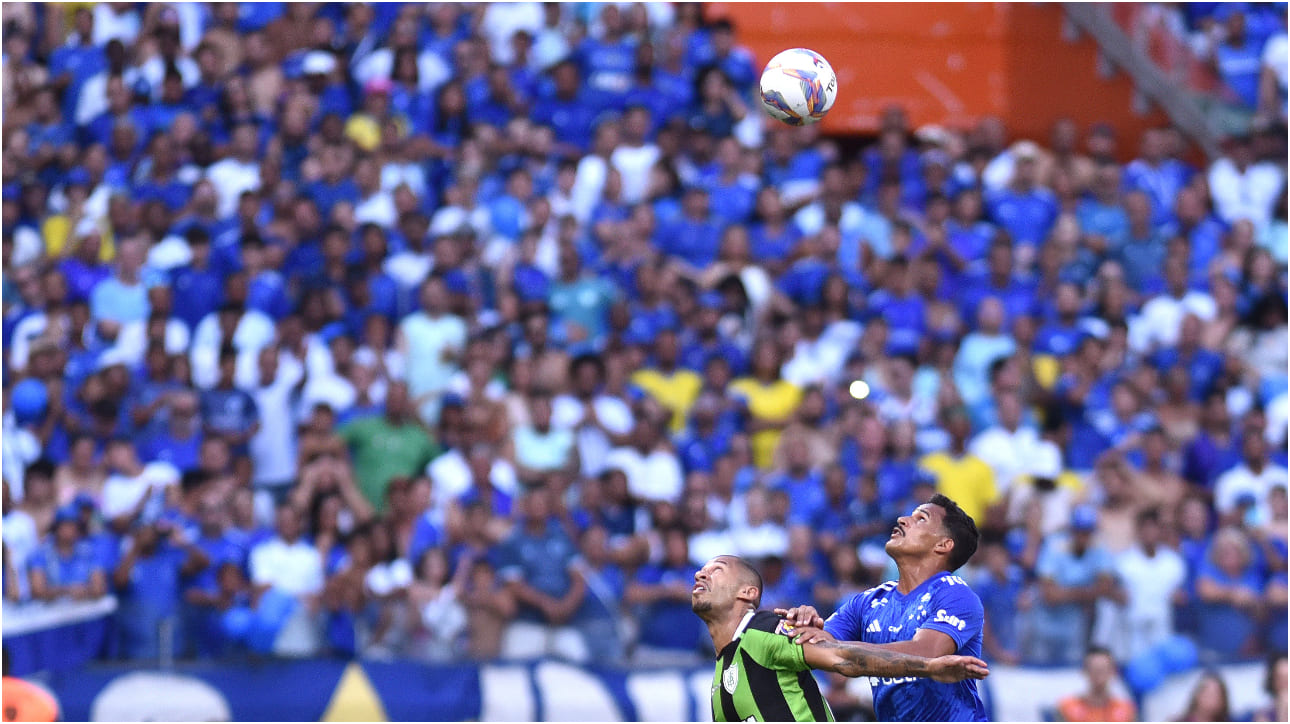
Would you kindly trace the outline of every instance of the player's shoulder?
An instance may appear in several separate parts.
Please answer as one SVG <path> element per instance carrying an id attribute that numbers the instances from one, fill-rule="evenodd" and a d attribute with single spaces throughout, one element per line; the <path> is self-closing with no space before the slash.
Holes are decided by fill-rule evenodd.
<path id="1" fill-rule="evenodd" d="M 865 591 L 861 596 L 866 596 L 885 595 L 896 588 L 898 582 L 895 580 L 890 580 L 873 587 Z"/>
<path id="2" fill-rule="evenodd" d="M 788 626 L 786 621 L 771 611 L 766 610 L 756 612 L 745 629 L 748 631 L 759 631 L 769 633 L 783 633 L 784 626 Z"/>
<path id="3" fill-rule="evenodd" d="M 971 587 L 965 578 L 950 570 L 942 570 L 937 577 L 931 579 L 930 587 L 939 590 L 958 590 L 968 592 L 972 592 Z"/>
<path id="4" fill-rule="evenodd" d="M 862 605 L 866 602 L 886 598 L 892 591 L 896 591 L 897 581 L 891 580 L 875 586 L 852 598 L 848 603 L 854 605 Z"/>
<path id="5" fill-rule="evenodd" d="M 981 603 L 978 595 L 964 578 L 952 572 L 944 572 L 930 583 L 925 591 L 929 598 L 945 600 L 965 601 L 974 602 L 975 606 L 980 607 Z"/>

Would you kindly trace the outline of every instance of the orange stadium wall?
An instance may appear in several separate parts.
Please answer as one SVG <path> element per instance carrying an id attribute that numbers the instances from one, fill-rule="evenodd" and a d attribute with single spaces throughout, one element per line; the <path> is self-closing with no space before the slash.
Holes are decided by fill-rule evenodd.
<path id="1" fill-rule="evenodd" d="M 759 65 L 786 47 L 807 46 L 823 54 L 837 71 L 840 91 L 836 105 L 824 123 L 824 131 L 837 134 L 870 134 L 877 130 L 881 109 L 894 103 L 905 107 L 914 127 L 930 123 L 965 129 L 984 116 L 1002 117 L 1011 136 L 1046 141 L 1053 121 L 1070 116 L 1084 128 L 1097 121 L 1109 122 L 1119 131 L 1121 153 L 1134 153 L 1141 130 L 1167 121 L 1156 108 L 1144 116 L 1133 112 L 1131 80 L 1121 73 L 1105 79 L 1098 73 L 1096 44 L 1086 36 L 1072 43 L 1062 37 L 1062 11 L 1059 5 L 1024 3 L 708 3 L 708 18 L 728 17 L 736 24 L 738 41 L 752 50 Z"/>

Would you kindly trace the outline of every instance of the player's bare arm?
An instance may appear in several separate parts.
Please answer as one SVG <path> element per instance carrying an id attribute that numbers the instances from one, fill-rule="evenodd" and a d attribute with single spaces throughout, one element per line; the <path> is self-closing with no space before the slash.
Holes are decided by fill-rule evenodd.
<path id="1" fill-rule="evenodd" d="M 968 678 L 982 679 L 988 676 L 988 665 L 978 658 L 961 656 L 945 656 L 930 658 L 903 653 L 878 645 L 855 642 L 827 641 L 804 646 L 805 661 L 813 668 L 833 671 L 848 677 L 870 676 L 893 677 L 924 677 L 945 683 L 954 683 Z"/>
<path id="2" fill-rule="evenodd" d="M 911 640 L 881 644 L 870 644 L 889 650 L 929 658 L 952 655 L 958 650 L 958 646 L 951 637 L 941 632 L 930 629 L 920 629 Z M 832 642 L 837 640 L 834 636 L 822 628 L 810 626 L 795 627 L 794 642 L 802 645 L 809 644 Z"/>

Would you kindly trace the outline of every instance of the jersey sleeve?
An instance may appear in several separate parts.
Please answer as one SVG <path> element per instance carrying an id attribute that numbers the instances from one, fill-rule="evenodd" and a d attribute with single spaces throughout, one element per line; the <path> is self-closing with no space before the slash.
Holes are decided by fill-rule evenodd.
<path id="1" fill-rule="evenodd" d="M 839 641 L 860 641 L 863 630 L 862 614 L 868 607 L 868 601 L 872 597 L 873 589 L 862 594 L 854 595 L 840 606 L 835 612 L 826 619 L 824 627 L 825 631 Z"/>
<path id="2" fill-rule="evenodd" d="M 948 576 L 933 594 L 927 605 L 927 615 L 919 628 L 939 631 L 951 637 L 960 650 L 982 631 L 984 615 L 983 607 L 979 598 L 959 576 Z"/>
<path id="3" fill-rule="evenodd" d="M 788 623 L 771 612 L 763 611 L 755 615 L 744 634 L 745 639 L 743 648 L 759 663 L 768 668 L 792 671 L 802 671 L 810 668 L 806 661 L 803 647 L 792 640 L 793 630 Z"/>

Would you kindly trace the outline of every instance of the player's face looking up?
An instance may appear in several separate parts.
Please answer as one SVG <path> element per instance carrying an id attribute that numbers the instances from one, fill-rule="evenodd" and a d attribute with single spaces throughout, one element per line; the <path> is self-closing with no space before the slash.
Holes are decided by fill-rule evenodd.
<path id="1" fill-rule="evenodd" d="M 738 560 L 728 556 L 719 556 L 707 562 L 695 575 L 695 583 L 692 589 L 692 610 L 703 618 L 705 614 L 722 612 L 734 606 L 737 601 L 744 603 L 749 608 L 755 608 L 760 601 L 760 588 L 753 579 L 752 571 Z"/>
<path id="2" fill-rule="evenodd" d="M 885 547 L 888 554 L 894 557 L 898 556 L 920 557 L 935 553 L 946 554 L 953 548 L 954 542 L 944 524 L 945 510 L 939 506 L 928 503 L 921 505 L 909 515 L 900 517 Z"/>

